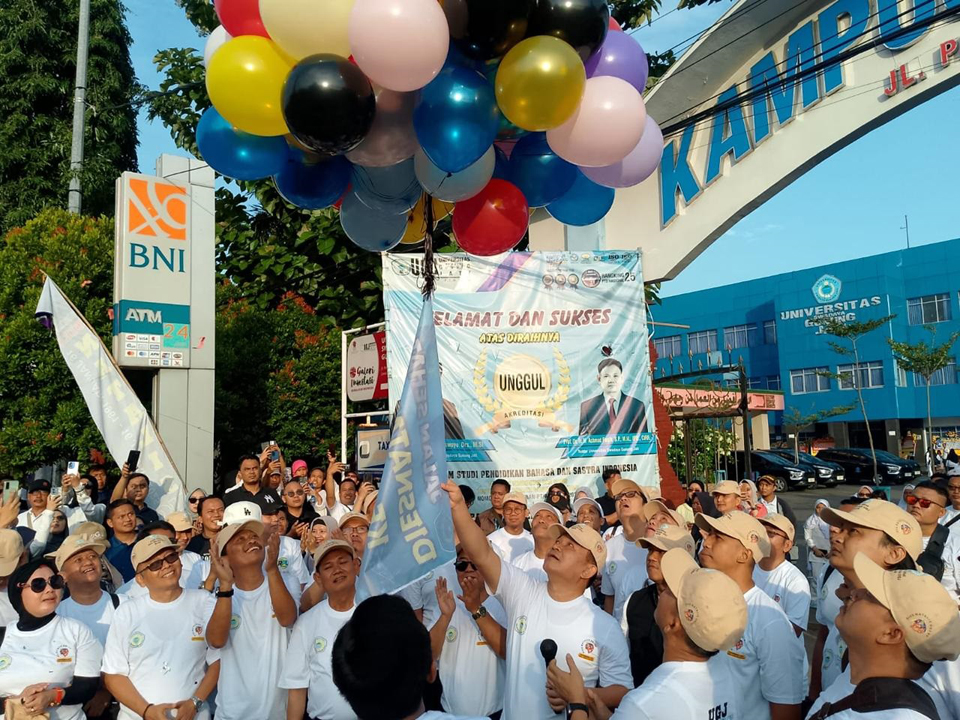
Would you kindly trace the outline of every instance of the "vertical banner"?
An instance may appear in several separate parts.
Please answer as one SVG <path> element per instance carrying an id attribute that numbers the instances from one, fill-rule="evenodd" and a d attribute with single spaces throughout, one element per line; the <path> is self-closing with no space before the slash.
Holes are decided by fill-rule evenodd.
<path id="1" fill-rule="evenodd" d="M 448 497 L 440 487 L 447 475 L 443 438 L 443 413 L 432 302 L 418 296 L 416 312 L 419 322 L 406 355 L 405 380 L 391 430 L 387 457 L 357 586 L 358 602 L 366 597 L 397 591 L 456 558 L 454 536 Z"/>
<path id="2" fill-rule="evenodd" d="M 489 486 L 495 478 L 506 478 L 515 489 L 539 500 L 551 483 L 564 482 L 571 491 L 584 484 L 601 490 L 600 476 L 604 468 L 615 467 L 642 486 L 659 486 L 646 313 L 640 256 L 637 252 L 599 251 L 584 253 L 511 253 L 489 259 L 454 253 L 435 255 L 436 288 L 433 313 L 441 370 L 446 453 L 450 479 L 473 487 L 481 504 L 489 500 Z M 423 262 L 422 255 L 383 255 L 383 280 L 387 326 L 391 405 L 404 385 L 407 369 L 403 363 L 414 343 Z"/>
<path id="3" fill-rule="evenodd" d="M 111 454 L 118 463 L 124 463 L 130 450 L 141 450 L 138 469 L 150 479 L 148 503 L 162 518 L 171 513 L 188 509 L 182 480 L 145 409 L 96 333 L 49 277 L 45 282 L 36 312 L 37 318 L 54 332 L 64 360 L 74 377 L 95 423 Z"/>

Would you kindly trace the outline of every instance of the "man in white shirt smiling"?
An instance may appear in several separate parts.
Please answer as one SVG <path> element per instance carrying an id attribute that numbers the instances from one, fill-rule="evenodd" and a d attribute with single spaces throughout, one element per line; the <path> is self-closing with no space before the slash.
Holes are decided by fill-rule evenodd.
<path id="1" fill-rule="evenodd" d="M 556 541 L 543 562 L 548 581 L 538 581 L 500 558 L 489 546 L 483 533 L 471 519 L 457 484 L 448 482 L 441 486 L 449 495 L 455 529 L 462 545 L 490 589 L 505 608 L 507 624 L 506 681 L 503 717 L 530 720 L 556 717 L 566 704 L 547 683 L 545 666 L 540 653 L 541 643 L 548 638 L 556 642 L 559 657 L 572 653 L 587 683 L 597 687 L 596 693 L 606 705 L 616 707 L 631 684 L 627 645 L 618 623 L 584 597 L 584 592 L 606 559 L 606 549 L 600 534 L 586 525 L 576 525 L 568 529 L 558 524 L 549 527 Z"/>
<path id="2" fill-rule="evenodd" d="M 748 610 L 748 622 L 742 637 L 725 652 L 718 655 L 718 661 L 728 666 L 733 677 L 738 701 L 737 717 L 752 720 L 798 720 L 801 716 L 800 705 L 806 694 L 804 684 L 804 648 L 786 615 L 777 603 L 754 584 L 753 575 L 754 565 L 769 553 L 769 541 L 763 526 L 754 518 L 740 511 L 732 511 L 716 519 L 698 513 L 695 523 L 705 535 L 700 553 L 700 561 L 703 567 L 721 571 L 736 582 L 744 596 Z"/>
<path id="3" fill-rule="evenodd" d="M 523 554 L 534 549 L 534 542 L 532 534 L 523 527 L 527 514 L 527 501 L 525 496 L 518 492 L 510 492 L 505 497 L 503 505 L 503 512 L 504 526 L 487 536 L 488 541 L 501 558 L 509 563 L 513 563 Z"/>
<path id="4" fill-rule="evenodd" d="M 809 582 L 803 573 L 786 559 L 793 545 L 795 534 L 794 526 L 787 517 L 777 514 L 769 514 L 760 519 L 766 531 L 770 546 L 769 555 L 759 561 L 753 572 L 754 583 L 770 597 L 780 605 L 793 625 L 798 638 L 808 625 L 811 596 Z"/>

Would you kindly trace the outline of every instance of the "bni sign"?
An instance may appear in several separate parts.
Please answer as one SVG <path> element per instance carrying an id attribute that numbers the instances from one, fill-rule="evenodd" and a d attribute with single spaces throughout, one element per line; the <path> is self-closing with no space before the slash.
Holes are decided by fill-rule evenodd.
<path id="1" fill-rule="evenodd" d="M 162 178 L 125 172 L 117 181 L 117 200 L 115 230 L 115 252 L 113 352 L 118 364 L 127 367 L 168 368 L 188 368 L 190 363 L 191 240 L 190 233 L 190 190 L 188 185 L 178 185 Z"/>
<path id="2" fill-rule="evenodd" d="M 387 398 L 388 394 L 386 348 L 386 339 L 384 330 L 372 334 L 354 337 L 347 348 L 347 397 L 354 402 L 374 400 Z"/>

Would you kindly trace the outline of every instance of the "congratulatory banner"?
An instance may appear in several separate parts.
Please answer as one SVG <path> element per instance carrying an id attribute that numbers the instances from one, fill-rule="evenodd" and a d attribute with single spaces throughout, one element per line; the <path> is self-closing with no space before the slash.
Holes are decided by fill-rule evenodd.
<path id="1" fill-rule="evenodd" d="M 642 485 L 659 485 L 644 296 L 639 253 L 619 251 L 599 251 L 587 253 L 512 253 L 488 259 L 452 253 L 435 256 L 434 320 L 440 361 L 448 471 L 454 481 L 475 487 L 479 499 L 486 502 L 491 481 L 498 477 L 507 478 L 516 489 L 535 498 L 554 482 L 565 482 L 571 490 L 584 484 L 599 488 L 599 476 L 604 467 L 616 467 Z M 422 255 L 384 255 L 383 274 L 387 326 L 390 403 L 394 407 L 400 396 L 421 310 Z"/>

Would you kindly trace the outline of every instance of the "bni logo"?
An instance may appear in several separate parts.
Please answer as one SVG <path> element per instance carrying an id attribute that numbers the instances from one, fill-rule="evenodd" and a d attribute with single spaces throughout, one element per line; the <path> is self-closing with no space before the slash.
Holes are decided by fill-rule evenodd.
<path id="1" fill-rule="evenodd" d="M 127 231 L 132 234 L 162 240 L 174 240 L 185 241 L 187 237 L 187 192 L 183 187 L 141 178 L 129 178 L 129 191 L 127 195 Z"/>
<path id="2" fill-rule="evenodd" d="M 837 300 L 841 294 L 842 284 L 838 278 L 832 275 L 826 274 L 818 279 L 812 288 L 812 292 L 816 300 L 821 303 L 828 303 Z"/>

